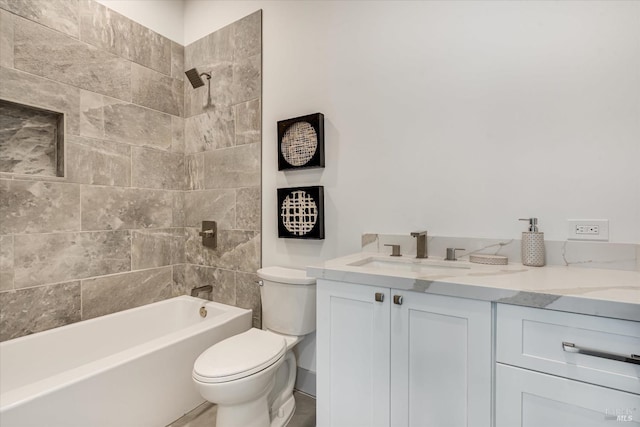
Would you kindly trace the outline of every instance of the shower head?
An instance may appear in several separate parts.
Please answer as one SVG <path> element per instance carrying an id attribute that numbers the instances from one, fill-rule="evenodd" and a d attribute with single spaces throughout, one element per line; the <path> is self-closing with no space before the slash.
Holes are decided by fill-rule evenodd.
<path id="1" fill-rule="evenodd" d="M 211 74 L 207 73 L 198 73 L 197 68 L 193 68 L 185 72 L 186 75 L 194 89 L 200 87 L 204 85 L 204 82 L 201 76 L 205 76 L 209 81 L 211 78 Z"/>

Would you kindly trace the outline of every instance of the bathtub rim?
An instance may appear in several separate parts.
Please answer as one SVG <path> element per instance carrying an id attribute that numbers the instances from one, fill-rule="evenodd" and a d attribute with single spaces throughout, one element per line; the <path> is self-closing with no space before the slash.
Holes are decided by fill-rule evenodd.
<path id="1" fill-rule="evenodd" d="M 33 400 L 49 395 L 63 388 L 145 356 L 162 348 L 177 344 L 210 329 L 213 322 L 217 325 L 224 325 L 248 313 L 250 319 L 252 310 L 233 306 L 186 295 L 183 295 L 101 316 L 47 330 L 39 333 L 45 333 L 62 328 L 72 328 L 102 320 L 107 317 L 133 311 L 140 311 L 151 305 L 164 305 L 176 300 L 186 300 L 202 306 L 221 309 L 225 312 L 213 317 L 208 321 L 200 322 L 174 332 L 161 336 L 110 355 L 73 368 L 0 394 L 0 415 L 4 412 Z M 6 341 L 0 344 L 31 338 L 38 334 L 36 333 Z"/>

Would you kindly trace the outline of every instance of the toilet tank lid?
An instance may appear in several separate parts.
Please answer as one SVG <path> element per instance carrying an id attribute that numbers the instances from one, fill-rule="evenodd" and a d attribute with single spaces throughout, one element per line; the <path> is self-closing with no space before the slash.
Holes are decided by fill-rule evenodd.
<path id="1" fill-rule="evenodd" d="M 288 268 L 275 266 L 267 267 L 262 268 L 257 271 L 258 276 L 262 279 L 280 283 L 290 284 L 311 285 L 316 283 L 316 279 L 312 277 L 307 277 L 305 270 Z"/>

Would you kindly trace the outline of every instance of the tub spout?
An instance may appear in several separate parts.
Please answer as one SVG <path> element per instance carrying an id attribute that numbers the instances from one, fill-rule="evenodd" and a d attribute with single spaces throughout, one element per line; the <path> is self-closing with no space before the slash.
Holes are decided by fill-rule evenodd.
<path id="1" fill-rule="evenodd" d="M 199 294 L 205 292 L 211 294 L 213 290 L 213 289 L 212 285 L 204 285 L 206 286 L 196 287 L 191 290 L 191 296 L 194 297 L 198 297 Z"/>

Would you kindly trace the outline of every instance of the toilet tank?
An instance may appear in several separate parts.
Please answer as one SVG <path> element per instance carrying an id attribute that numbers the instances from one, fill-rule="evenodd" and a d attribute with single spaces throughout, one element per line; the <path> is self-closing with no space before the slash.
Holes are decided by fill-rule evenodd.
<path id="1" fill-rule="evenodd" d="M 266 267 L 256 271 L 261 280 L 262 324 L 263 328 L 286 335 L 301 336 L 313 332 L 316 328 L 316 279 L 307 277 L 304 270 L 279 267 Z"/>

